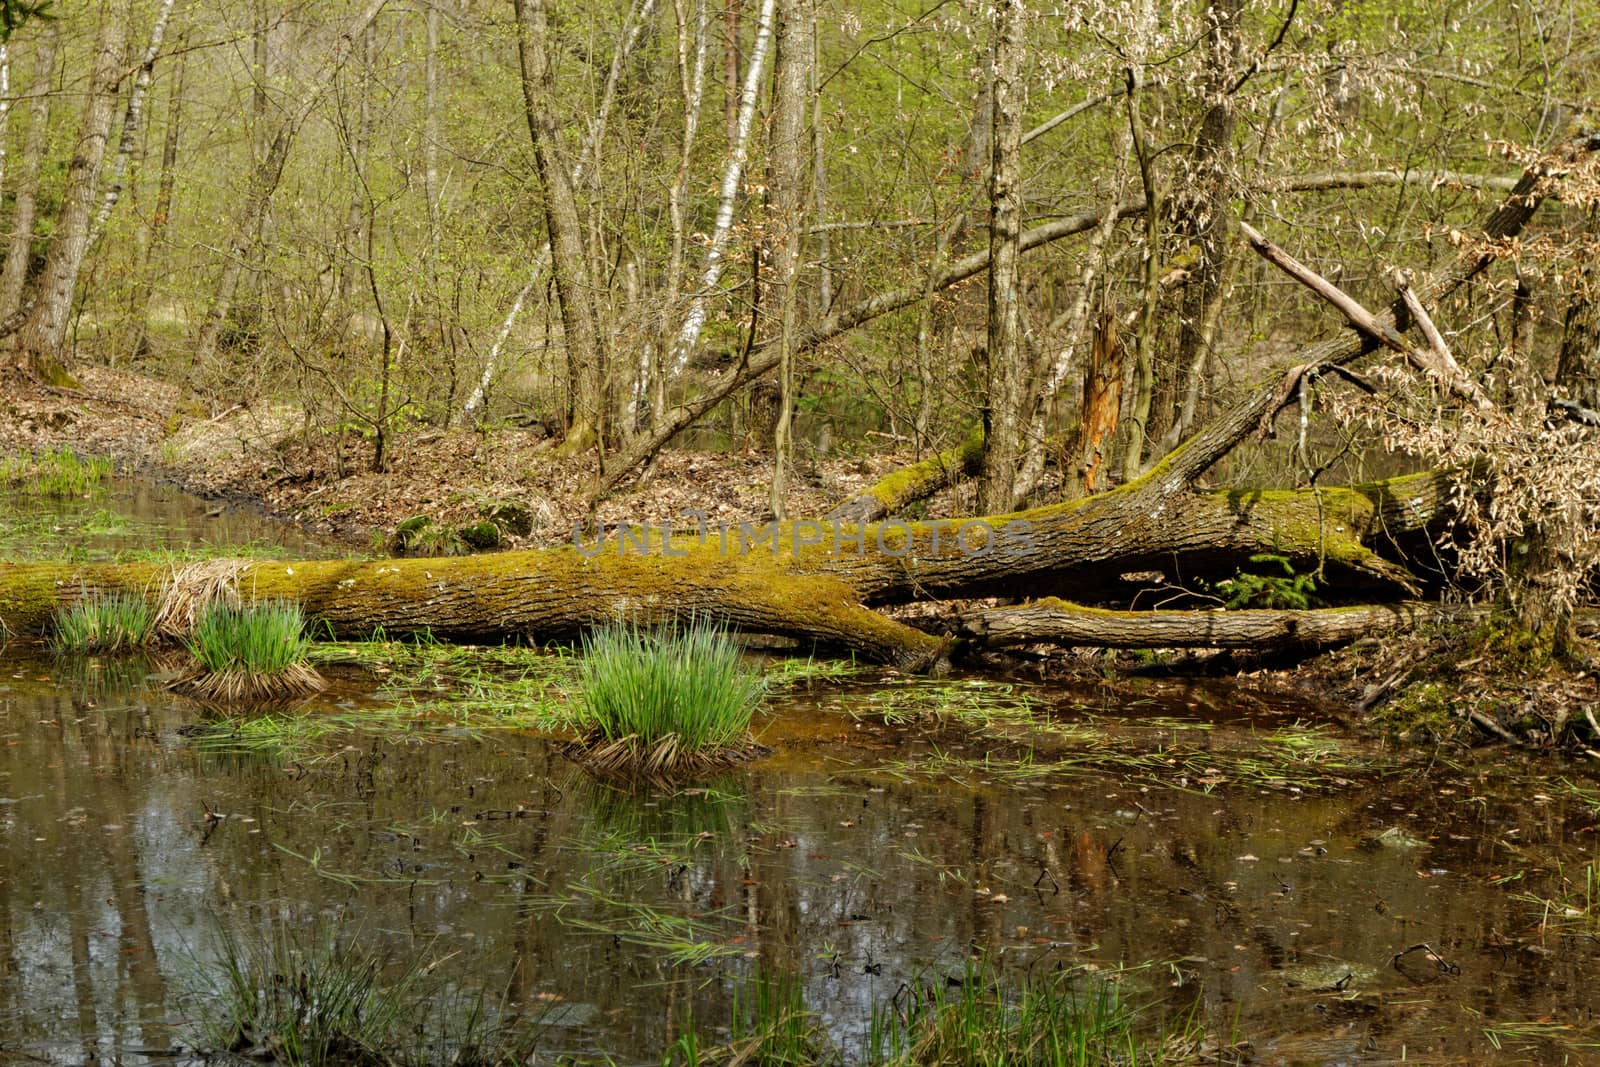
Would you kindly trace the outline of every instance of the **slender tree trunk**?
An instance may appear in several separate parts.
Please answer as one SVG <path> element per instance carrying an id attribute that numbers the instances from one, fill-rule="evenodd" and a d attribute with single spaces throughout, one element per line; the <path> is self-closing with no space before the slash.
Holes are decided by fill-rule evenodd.
<path id="1" fill-rule="evenodd" d="M 155 289 L 154 262 L 156 251 L 164 244 L 170 221 L 175 188 L 177 158 L 180 140 L 187 53 L 180 49 L 173 68 L 166 129 L 164 135 L 157 195 L 141 251 L 139 268 L 140 282 L 135 291 L 131 312 L 137 335 L 132 351 L 136 357 L 145 351 L 149 342 L 151 305 Z"/>
<path id="2" fill-rule="evenodd" d="M 101 20 L 94 49 L 95 59 L 77 142 L 67 173 L 67 179 L 49 253 L 39 282 L 35 307 L 16 337 L 19 362 L 31 373 L 50 383 L 70 383 L 61 354 L 81 268 L 88 248 L 95 196 L 113 119 L 118 84 L 123 76 L 122 64 L 128 13 L 125 0 L 109 0 L 101 5 Z"/>
<path id="3" fill-rule="evenodd" d="M 813 148 L 812 171 L 814 224 L 820 227 L 827 222 L 827 173 L 825 162 L 819 39 L 814 18 L 811 34 L 813 49 L 810 92 L 812 101 L 812 113 L 811 117 Z M 817 298 L 814 308 L 814 317 L 819 319 L 830 312 L 834 299 L 830 239 L 826 229 L 818 229 L 815 245 L 815 253 L 818 267 Z"/>
<path id="4" fill-rule="evenodd" d="M 250 177 L 242 211 L 236 219 L 215 293 L 195 344 L 195 362 L 203 368 L 213 363 L 245 264 L 253 260 L 291 148 L 299 130 L 350 55 L 355 39 L 364 33 L 386 4 L 388 0 L 372 0 L 341 34 L 327 63 L 301 94 L 269 137 Z"/>
<path id="5" fill-rule="evenodd" d="M 809 151 L 806 126 L 814 51 L 815 0 L 783 0 L 778 16 L 777 53 L 774 74 L 775 107 L 769 151 L 770 254 L 771 282 L 778 288 L 780 314 L 779 409 L 774 438 L 774 464 L 769 498 L 772 512 L 779 519 L 786 517 L 787 467 L 790 461 L 794 378 L 793 364 L 798 312 L 801 242 L 806 207 L 805 184 Z"/>
<path id="6" fill-rule="evenodd" d="M 1230 89 L 1240 48 L 1241 0 L 1210 0 L 1208 9 L 1206 88 L 1212 103 L 1205 114 L 1191 158 L 1188 191 L 1176 207 L 1176 226 L 1182 238 L 1197 245 L 1198 259 L 1183 294 L 1174 367 L 1175 380 L 1172 392 L 1177 408 L 1164 414 L 1170 428 L 1162 442 L 1164 449 L 1174 447 L 1192 428 L 1207 390 L 1212 345 L 1221 308 L 1232 243 L 1229 206 L 1235 190 L 1233 139 L 1237 118 Z"/>
<path id="7" fill-rule="evenodd" d="M 7 149 L 11 108 L 10 59 L 9 42 L 0 41 L 0 190 L 3 190 L 4 179 L 7 160 Z"/>
<path id="8" fill-rule="evenodd" d="M 730 145 L 729 156 L 724 172 L 717 215 L 706 253 L 704 271 L 698 291 L 693 296 L 673 347 L 669 374 L 674 378 L 681 374 L 696 346 L 708 314 L 709 299 L 719 284 L 726 264 L 726 246 L 732 227 L 736 204 L 748 155 L 748 142 L 757 106 L 762 75 L 771 40 L 776 0 L 763 0 L 756 35 L 741 94 L 735 136 Z"/>
<path id="9" fill-rule="evenodd" d="M 1063 317 L 1065 338 L 1054 360 L 1035 377 L 1042 383 L 1033 398 L 1019 485 L 1020 495 L 1031 493 L 1042 479 L 1046 459 L 1047 427 L 1052 407 L 1073 365 L 1073 358 L 1087 336 L 1093 298 L 1106 257 L 1106 247 L 1118 217 L 1115 207 L 1125 195 L 1131 138 L 1124 127 L 1115 150 L 1117 165 L 1105 213 L 1090 241 L 1079 276 L 1079 289 L 1068 312 Z M 1091 347 L 1091 365 L 1084 369 L 1078 440 L 1093 452 L 1075 446 L 1068 456 L 1076 469 L 1065 480 L 1069 496 L 1093 490 L 1094 471 L 1103 465 L 1120 409 L 1121 360 L 1119 343 L 1110 349 L 1101 344 L 1106 332 L 1097 329 Z M 1107 326 L 1115 337 L 1116 323 L 1112 317 Z M 1105 378 L 1114 371 L 1115 381 Z"/>
<path id="10" fill-rule="evenodd" d="M 56 23 L 51 22 L 37 35 L 33 82 L 29 91 L 29 123 L 20 160 L 11 238 L 7 250 L 4 269 L 0 276 L 0 321 L 8 320 L 20 310 L 31 258 L 37 213 L 39 187 L 44 158 L 48 149 L 49 118 L 53 96 L 52 87 L 59 30 Z"/>
<path id="11" fill-rule="evenodd" d="M 666 362 L 661 354 L 671 350 L 677 327 L 675 311 L 684 283 L 686 235 L 685 205 L 693 155 L 702 109 L 710 39 L 707 0 L 697 0 L 692 35 L 685 0 L 673 0 L 677 30 L 677 66 L 684 109 L 684 124 L 677 168 L 668 198 L 671 243 L 662 303 L 663 314 L 655 364 L 652 369 L 651 424 L 655 424 L 665 410 Z"/>
<path id="12" fill-rule="evenodd" d="M 1155 387 L 1154 348 L 1159 297 L 1159 254 L 1161 193 L 1158 188 L 1152 151 L 1146 136 L 1142 112 L 1143 72 L 1138 63 L 1127 67 L 1129 86 L 1127 97 L 1129 130 L 1145 196 L 1145 226 L 1143 264 L 1143 305 L 1132 372 L 1131 389 L 1127 397 L 1126 438 L 1123 459 L 1123 478 L 1131 482 L 1141 471 Z"/>
<path id="13" fill-rule="evenodd" d="M 724 60 L 723 69 L 725 139 L 731 153 L 739 139 L 740 89 L 740 22 L 743 0 L 725 0 L 724 13 Z"/>
<path id="14" fill-rule="evenodd" d="M 559 129 L 554 112 L 554 85 L 547 52 L 548 23 L 543 0 L 513 0 L 518 26 L 518 46 L 526 117 L 544 196 L 544 207 L 569 367 L 573 367 L 575 417 L 564 447 L 573 452 L 605 439 L 605 370 L 607 363 L 596 316 L 581 221 L 570 174 L 559 159 Z"/>
<path id="15" fill-rule="evenodd" d="M 1024 8 L 1021 0 L 1002 0 L 998 8 L 993 67 L 993 130 L 990 193 L 990 235 L 988 331 L 983 418 L 985 445 L 983 468 L 979 484 L 980 510 L 991 515 L 1008 512 L 1014 506 L 1027 375 L 1022 336 L 1022 300 L 1019 269 L 1022 202 L 1020 158 L 1024 94 L 1021 77 Z"/>
<path id="16" fill-rule="evenodd" d="M 158 57 L 175 0 L 161 0 L 148 43 L 136 72 L 127 104 L 117 151 L 101 206 L 93 221 L 89 241 L 91 246 L 97 241 L 120 199 L 130 162 L 142 135 L 145 103 L 155 64 Z"/>
<path id="17" fill-rule="evenodd" d="M 438 74 L 439 26 L 439 0 L 422 0 L 425 33 L 423 145 L 423 181 L 428 221 L 428 257 L 430 282 L 437 283 L 439 250 L 441 239 L 439 168 Z"/>

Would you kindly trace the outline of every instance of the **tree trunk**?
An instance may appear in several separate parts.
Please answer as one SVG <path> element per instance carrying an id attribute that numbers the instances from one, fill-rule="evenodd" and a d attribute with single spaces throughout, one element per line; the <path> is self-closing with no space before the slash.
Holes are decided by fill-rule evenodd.
<path id="1" fill-rule="evenodd" d="M 155 204 L 143 240 L 139 264 L 140 280 L 135 289 L 130 310 L 134 327 L 137 332 L 131 353 L 136 357 L 144 353 L 149 344 L 151 307 L 155 289 L 154 260 L 158 250 L 164 245 L 170 222 L 176 182 L 176 166 L 182 126 L 182 110 L 187 59 L 187 52 L 181 48 L 180 38 L 180 49 L 174 65 L 168 108 L 167 126 L 164 133 L 160 173 Z"/>
<path id="2" fill-rule="evenodd" d="M 1164 444 L 1173 445 L 1190 431 L 1204 395 L 1214 335 L 1206 326 L 1214 322 L 1223 293 L 1224 268 L 1231 252 L 1230 203 L 1234 195 L 1233 140 L 1237 119 L 1229 87 L 1236 77 L 1234 68 L 1239 55 L 1242 0 L 1209 0 L 1207 9 L 1206 66 L 1205 96 L 1212 101 L 1202 120 L 1200 131 L 1190 157 L 1187 187 L 1175 207 L 1175 227 L 1181 240 L 1197 245 L 1198 259 L 1183 292 L 1177 347 L 1172 368 L 1174 409 L 1163 414 L 1170 429 Z"/>
<path id="3" fill-rule="evenodd" d="M 121 134 L 109 181 L 100 208 L 95 217 L 90 231 L 89 244 L 93 245 L 100 235 L 120 199 L 129 166 L 142 134 L 145 102 L 155 66 L 175 0 L 161 0 L 148 43 L 136 72 L 124 116 Z"/>
<path id="4" fill-rule="evenodd" d="M 1416 602 L 1301 610 L 1265 610 L 1120 611 L 1085 607 L 1054 598 L 1043 598 L 1021 606 L 974 611 L 962 617 L 961 634 L 989 649 L 1037 644 L 1106 648 L 1209 648 L 1265 651 L 1335 645 L 1363 637 L 1387 635 L 1446 620 L 1451 614 L 1435 605 Z"/>
<path id="5" fill-rule="evenodd" d="M 801 240 L 806 208 L 805 182 L 809 152 L 806 123 L 810 92 L 815 0 L 782 0 L 778 13 L 777 54 L 774 79 L 775 107 L 769 151 L 769 229 L 771 282 L 777 289 L 780 312 L 779 335 L 779 409 L 775 428 L 773 469 L 769 500 L 773 516 L 784 519 L 793 409 L 793 360 L 798 327 Z"/>
<path id="6" fill-rule="evenodd" d="M 976 428 L 958 445 L 891 473 L 837 505 L 825 515 L 826 519 L 857 523 L 874 522 L 896 513 L 911 504 L 931 496 L 963 476 L 976 476 L 981 470 L 984 451 L 984 435 L 981 426 Z"/>
<path id="7" fill-rule="evenodd" d="M 709 312 L 709 301 L 719 285 L 726 266 L 726 245 L 732 230 L 734 215 L 748 154 L 748 144 L 758 102 L 760 85 L 771 40 L 776 6 L 775 0 L 762 0 L 755 42 L 746 73 L 719 195 L 718 210 L 706 249 L 703 272 L 698 289 L 691 298 L 673 346 L 669 366 L 669 376 L 675 378 L 683 372 L 698 342 Z"/>
<path id="8" fill-rule="evenodd" d="M 988 308 L 988 340 L 985 363 L 985 394 L 981 411 L 986 444 L 979 484 L 980 509 L 991 514 L 1005 513 L 1015 505 L 1028 367 L 1022 343 L 1022 298 L 1019 268 L 1022 201 L 1020 155 L 1024 98 L 1021 69 L 1024 46 L 1023 21 L 1025 13 L 1021 0 L 1003 0 L 998 9 L 993 69 L 993 125 L 989 228 L 990 240 Z"/>
<path id="9" fill-rule="evenodd" d="M 29 123 L 23 146 L 18 175 L 11 239 L 8 245 L 3 273 L 0 273 L 0 319 L 8 319 L 20 310 L 30 264 L 37 212 L 40 178 L 47 149 L 56 48 L 59 32 L 57 25 L 51 21 L 35 39 L 36 50 L 33 81 L 29 91 Z"/>
<path id="10" fill-rule="evenodd" d="M 123 76 L 122 64 L 128 11 L 124 0 L 109 0 L 101 5 L 101 21 L 95 44 L 95 59 L 76 146 L 68 168 L 65 189 L 32 314 L 17 335 L 18 361 L 32 374 L 50 384 L 72 384 L 61 354 L 82 264 L 88 249 L 94 201 L 112 121 L 118 86 Z"/>
<path id="11" fill-rule="evenodd" d="M 513 0 L 518 26 L 518 46 L 525 113 L 544 196 L 544 209 L 569 367 L 573 367 L 575 421 L 569 428 L 565 448 L 575 451 L 602 440 L 605 434 L 605 390 L 607 359 L 596 315 L 580 216 L 570 174 L 559 158 L 560 131 L 555 114 L 553 73 L 548 60 L 548 24 L 543 0 Z"/>
<path id="12" fill-rule="evenodd" d="M 1215 492 L 1191 494 L 1152 511 L 1156 475 L 1092 498 L 998 517 L 860 526 L 811 520 L 690 530 L 664 540 L 660 528 L 608 530 L 602 538 L 544 550 L 468 557 L 374 561 L 235 561 L 236 586 L 245 598 L 292 597 L 339 634 L 364 634 L 379 626 L 392 635 L 428 631 L 446 637 L 492 639 L 518 634 L 551 639 L 623 615 L 648 623 L 696 612 L 723 617 L 739 628 L 843 645 L 873 659 L 919 669 L 931 666 L 947 651 L 945 642 L 871 611 L 871 607 L 934 598 L 1066 594 L 1077 600 L 1125 603 L 1146 581 L 1122 578 L 1131 572 L 1161 572 L 1170 581 L 1231 575 L 1255 553 L 1273 551 L 1306 570 L 1325 559 L 1330 581 L 1349 591 L 1414 587 L 1406 570 L 1378 554 L 1408 535 L 1426 537 L 1430 524 L 1446 519 L 1455 479 L 1429 473 L 1362 486 L 1307 492 Z M 0 617 L 16 634 L 40 635 L 53 609 L 86 591 L 159 589 L 170 568 L 156 564 L 0 564 Z"/>

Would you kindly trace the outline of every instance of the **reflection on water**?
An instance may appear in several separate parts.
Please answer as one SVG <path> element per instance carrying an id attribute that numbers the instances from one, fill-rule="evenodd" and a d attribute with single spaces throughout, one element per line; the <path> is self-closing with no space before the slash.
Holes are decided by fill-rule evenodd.
<path id="1" fill-rule="evenodd" d="M 1018 685 L 998 702 L 994 680 L 917 685 L 886 678 L 840 682 L 777 701 L 763 731 L 773 755 L 675 792 L 623 790 L 591 780 L 541 738 L 508 733 L 307 731 L 299 744 L 221 752 L 194 729 L 214 714 L 161 689 L 174 667 L 163 658 L 53 658 L 16 644 L 0 649 L 0 1062 L 199 1062 L 174 1049 L 204 1006 L 184 994 L 215 960 L 223 928 L 247 937 L 336 926 L 401 958 L 428 959 L 447 980 L 543 1023 L 541 1054 L 655 1063 L 688 1018 L 714 1030 L 729 1018 L 735 987 L 755 974 L 794 977 L 834 1048 L 848 1058 L 862 1050 L 873 1009 L 919 979 L 957 973 L 980 952 L 1005 978 L 1065 964 L 1138 967 L 1123 982 L 1154 1020 L 1191 1010 L 1215 1038 L 1250 1042 L 1261 1063 L 1576 1062 L 1594 1056 L 1599 921 L 1582 890 L 1594 870 L 1600 787 L 1571 768 L 1430 760 L 1380 773 L 1360 769 L 1367 752 L 1309 707 L 1228 683 L 1154 682 L 1084 691 Z M 64 502 L 6 501 L 0 515 L 4 555 L 94 558 L 190 543 L 275 545 L 297 554 L 316 551 L 278 524 L 135 482 L 94 498 Z M 396 696 L 364 677 L 298 709 L 301 716 L 332 716 Z"/>
<path id="2" fill-rule="evenodd" d="M 105 487 L 81 497 L 59 498 L 0 492 L 0 558 L 11 560 L 67 559 L 93 561 L 122 559 L 177 550 L 189 555 L 237 552 L 271 556 L 322 557 L 340 553 L 306 538 L 297 528 L 244 506 L 206 501 L 170 486 L 132 478 L 115 478 Z"/>
<path id="3" fill-rule="evenodd" d="M 978 950 L 1009 974 L 1058 963 L 1158 964 L 1127 979 L 1140 1001 L 1195 1007 L 1212 1034 L 1248 1040 L 1265 1063 L 1457 1062 L 1504 1053 L 1554 1064 L 1594 1037 L 1595 927 L 1584 915 L 1548 918 L 1530 900 L 1591 860 L 1597 810 L 1569 787 L 1532 790 L 1516 768 L 1422 766 L 1324 794 L 1221 785 L 1206 793 L 1086 774 L 1063 781 L 926 781 L 902 768 L 930 744 L 915 727 L 887 728 L 858 713 L 880 690 L 823 691 L 780 708 L 768 739 L 779 753 L 684 791 L 631 793 L 590 780 L 537 738 L 514 736 L 395 741 L 349 733 L 300 762 L 202 749 L 185 732 L 205 713 L 145 682 L 137 666 L 17 656 L 12 648 L 0 685 L 0 1050 L 53 1062 L 172 1062 L 175 1037 L 193 1006 L 179 995 L 215 951 L 218 923 L 245 930 L 334 920 L 399 953 L 440 959 L 456 981 L 484 987 L 547 1024 L 543 1050 L 652 1063 L 685 1019 L 726 1019 L 734 980 L 757 972 L 794 975 L 837 1049 L 860 1050 L 873 1007 L 924 973 L 955 973 Z M 1161 689 L 1142 710 L 1176 718 L 1201 699 Z M 1252 723 L 1195 723 L 1247 741 Z"/>

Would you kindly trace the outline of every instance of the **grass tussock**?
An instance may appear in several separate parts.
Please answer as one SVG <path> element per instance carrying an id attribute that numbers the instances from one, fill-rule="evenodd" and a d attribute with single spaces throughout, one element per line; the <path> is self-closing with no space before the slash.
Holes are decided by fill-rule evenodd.
<path id="1" fill-rule="evenodd" d="M 113 463 L 109 456 L 80 456 L 69 448 L 63 447 L 56 450 L 37 453 L 31 452 L 0 458 L 0 487 L 24 494 L 51 497 L 82 497 L 102 487 L 112 476 Z"/>
<path id="2" fill-rule="evenodd" d="M 205 610 L 215 604 L 237 608 L 241 603 L 238 587 L 239 576 L 251 561 L 235 558 L 220 558 L 193 562 L 174 567 L 165 584 L 156 613 L 156 625 L 161 635 L 174 639 L 183 639 L 194 633 Z"/>
<path id="3" fill-rule="evenodd" d="M 1141 1065 L 1189 1062 L 1200 1043 L 1199 1035 L 1181 1020 L 1174 1033 L 1151 1033 L 1138 1026 L 1139 1017 L 1116 982 L 1074 970 L 1031 976 L 1009 989 L 984 965 L 969 963 L 961 976 L 915 989 L 906 988 L 875 1012 L 870 1035 L 873 1063 L 887 1064 L 1043 1065 L 1047 1067 L 1088 1067 L 1113 1064 Z"/>
<path id="4" fill-rule="evenodd" d="M 307 662 L 311 645 L 302 608 L 292 601 L 270 600 L 248 605 L 232 605 L 216 601 L 201 610 L 192 634 L 184 641 L 195 661 L 193 668 L 180 679 L 177 686 L 204 699 L 230 702 L 294 697 L 321 690 L 325 682 Z"/>
<path id="5" fill-rule="evenodd" d="M 50 642 L 55 650 L 65 653 L 104 653 L 125 651 L 142 648 L 151 643 L 156 633 L 154 613 L 143 597 L 125 593 L 99 594 L 88 594 L 73 604 L 58 610 L 53 618 Z"/>
<path id="6" fill-rule="evenodd" d="M 573 715 L 582 737 L 573 751 L 583 763 L 604 772 L 660 777 L 736 761 L 760 751 L 748 734 L 750 720 L 765 691 L 761 673 L 742 662 L 738 648 L 724 629 L 702 618 L 677 627 L 646 631 L 625 623 L 601 628 L 584 638 L 579 681 L 582 696 Z"/>
<path id="7" fill-rule="evenodd" d="M 1162 1067 L 1193 1063 L 1238 1064 L 1249 1054 L 1246 1046 L 1229 1047 L 1205 1037 L 1190 1012 L 1160 1023 L 1132 1006 L 1116 979 L 1077 969 L 1028 976 L 1018 981 L 1002 981 L 992 966 L 969 960 L 961 973 L 901 984 L 895 994 L 875 1004 L 864 1046 L 847 1056 L 832 1045 L 818 1015 L 806 1008 L 798 983 L 756 976 L 733 989 L 731 1017 L 726 1025 L 709 1030 L 690 1020 L 664 1060 L 671 1067 L 741 1064 L 832 1065 L 855 1061 L 871 1067 Z"/>
<path id="8" fill-rule="evenodd" d="M 292 1067 L 509 1067 L 534 1062 L 538 1027 L 516 1021 L 483 995 L 469 995 L 434 978 L 434 964 L 417 957 L 396 960 L 370 947 L 359 935 L 340 937 L 329 928 L 296 935 L 280 928 L 271 933 L 221 931 L 217 960 L 196 966 L 188 984 L 193 1018 L 189 1042 L 208 1058 L 226 1056 Z"/>

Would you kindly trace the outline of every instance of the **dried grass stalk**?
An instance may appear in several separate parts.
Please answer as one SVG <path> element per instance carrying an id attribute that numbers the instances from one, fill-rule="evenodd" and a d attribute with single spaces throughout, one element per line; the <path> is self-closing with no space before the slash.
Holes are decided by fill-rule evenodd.
<path id="1" fill-rule="evenodd" d="M 193 633 L 197 621 L 207 606 L 217 602 L 235 607 L 241 603 L 237 580 L 251 561 L 240 559 L 216 559 L 187 564 L 174 568 L 162 591 L 155 615 L 155 629 L 158 634 L 168 639 L 182 639 Z"/>

